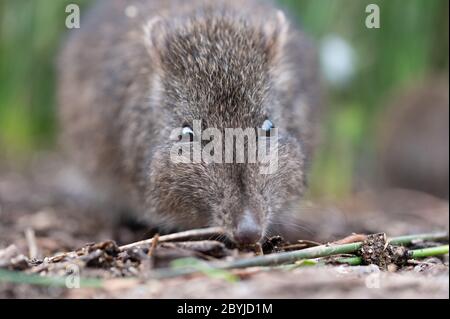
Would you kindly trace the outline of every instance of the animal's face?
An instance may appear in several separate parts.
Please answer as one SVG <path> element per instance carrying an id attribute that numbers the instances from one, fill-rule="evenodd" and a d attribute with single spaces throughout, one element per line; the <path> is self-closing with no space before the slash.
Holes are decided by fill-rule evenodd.
<path id="1" fill-rule="evenodd" d="M 245 22 L 223 16 L 209 20 L 202 17 L 197 20 L 184 22 L 180 28 L 166 33 L 162 39 L 153 37 L 150 49 L 158 69 L 158 101 L 167 111 L 163 121 L 173 129 L 182 128 L 174 138 L 169 138 L 167 130 L 159 138 L 161 147 L 154 151 L 150 166 L 149 203 L 157 203 L 153 210 L 175 224 L 186 227 L 223 226 L 237 242 L 254 244 L 266 234 L 272 218 L 283 210 L 289 202 L 298 198 L 304 190 L 303 161 L 304 157 L 299 143 L 284 132 L 281 120 L 277 124 L 279 109 L 283 107 L 277 99 L 273 70 L 278 49 L 282 26 L 274 26 L 269 33 L 263 27 L 250 29 Z M 193 154 L 197 146 L 203 151 L 212 140 L 216 141 L 213 154 L 222 153 L 221 159 L 209 164 L 202 155 L 200 161 L 189 154 L 185 163 L 175 162 L 171 156 L 175 143 L 183 143 Z M 245 156 L 239 160 L 237 140 L 227 149 L 227 129 L 241 129 L 250 134 L 241 144 Z M 266 153 L 266 160 L 263 164 L 258 153 L 263 144 L 258 144 L 272 128 L 277 128 L 277 136 L 273 137 Z M 220 139 L 215 134 L 213 139 L 203 139 L 205 130 L 214 128 Z M 268 174 L 264 169 L 268 162 L 277 164 Z M 201 121 L 200 127 L 195 125 L 196 121 Z M 251 151 L 255 156 L 252 160 Z"/>
<path id="2" fill-rule="evenodd" d="M 174 163 L 170 156 L 170 147 L 164 147 L 155 152 L 150 169 L 150 188 L 149 197 L 152 203 L 156 203 L 155 212 L 160 214 L 171 222 L 182 227 L 194 227 L 221 226 L 225 228 L 232 238 L 241 243 L 255 243 L 266 235 L 272 220 L 277 218 L 291 201 L 298 200 L 304 189 L 303 163 L 301 150 L 297 143 L 287 137 L 280 136 L 278 142 L 278 167 L 270 174 L 261 174 L 261 169 L 267 167 L 260 163 L 182 163 Z"/>

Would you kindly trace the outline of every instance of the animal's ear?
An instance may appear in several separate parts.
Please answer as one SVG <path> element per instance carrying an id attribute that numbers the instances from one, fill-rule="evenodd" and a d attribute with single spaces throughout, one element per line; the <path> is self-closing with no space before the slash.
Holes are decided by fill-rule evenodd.
<path id="1" fill-rule="evenodd" d="M 266 47 L 270 60 L 277 63 L 282 55 L 282 53 L 285 45 L 288 39 L 289 23 L 284 13 L 280 10 L 278 10 L 274 19 L 270 22 L 264 25 L 263 30 L 265 36 L 266 42 Z"/>
<path id="2" fill-rule="evenodd" d="M 160 66 L 161 60 L 165 50 L 166 44 L 166 29 L 165 22 L 162 17 L 156 16 L 151 19 L 143 26 L 144 36 L 144 42 L 147 50 L 154 64 Z"/>

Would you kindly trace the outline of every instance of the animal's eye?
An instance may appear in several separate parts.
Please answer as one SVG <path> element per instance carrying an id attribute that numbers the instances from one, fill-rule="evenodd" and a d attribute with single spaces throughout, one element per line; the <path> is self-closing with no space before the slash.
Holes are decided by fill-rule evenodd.
<path id="1" fill-rule="evenodd" d="M 189 137 L 189 140 L 192 142 L 194 138 L 194 133 L 191 127 L 187 125 L 183 127 L 182 130 L 181 134 L 180 139 L 186 139 L 184 138 Z"/>
<path id="2" fill-rule="evenodd" d="M 262 127 L 261 127 L 264 132 L 265 130 L 267 136 L 268 135 L 270 134 L 270 130 L 274 128 L 274 126 L 272 122 L 270 120 L 266 119 L 263 123 Z"/>

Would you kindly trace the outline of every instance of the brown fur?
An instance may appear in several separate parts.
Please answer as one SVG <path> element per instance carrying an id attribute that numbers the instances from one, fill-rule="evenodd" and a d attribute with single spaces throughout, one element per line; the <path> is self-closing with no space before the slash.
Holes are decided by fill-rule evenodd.
<path id="1" fill-rule="evenodd" d="M 108 187 L 117 200 L 122 200 L 135 209 L 171 226 L 185 228 L 220 225 L 233 233 L 245 209 L 255 211 L 255 220 L 266 231 L 271 221 L 289 210 L 289 205 L 297 202 L 304 191 L 307 167 L 311 157 L 313 111 L 317 103 L 317 89 L 314 52 L 308 40 L 271 5 L 257 0 L 235 1 L 125 0 L 106 0 L 99 3 L 82 22 L 81 29 L 73 32 L 69 38 L 60 61 L 60 114 L 63 134 L 62 142 L 79 164 L 91 175 Z M 201 118 L 204 126 L 221 128 L 260 127 L 267 116 L 279 130 L 279 168 L 275 174 L 261 175 L 257 164 L 175 164 L 170 161 L 168 152 L 173 143 L 169 138 L 170 130 Z M 134 5 L 138 14 L 132 19 L 123 13 L 128 5 Z"/>

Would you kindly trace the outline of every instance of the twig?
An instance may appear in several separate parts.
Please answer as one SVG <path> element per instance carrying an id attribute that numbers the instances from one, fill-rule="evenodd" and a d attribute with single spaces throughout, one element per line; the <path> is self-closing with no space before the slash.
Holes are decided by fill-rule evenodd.
<path id="1" fill-rule="evenodd" d="M 295 244 L 291 244 L 282 246 L 282 248 L 284 251 L 288 251 L 304 249 L 310 247 L 307 243 L 297 243 Z M 319 245 L 314 245 L 314 246 L 318 246 Z M 318 244 L 320 245 L 322 244 Z"/>
<path id="2" fill-rule="evenodd" d="M 262 245 L 259 243 L 258 242 L 255 246 L 255 251 L 256 255 L 264 255 L 263 248 L 262 250 Z"/>
<path id="3" fill-rule="evenodd" d="M 174 247 L 178 247 L 184 249 L 198 252 L 205 253 L 211 252 L 215 250 L 224 250 L 226 246 L 222 243 L 214 240 L 203 240 L 199 241 L 186 241 L 170 243 L 165 245 L 173 245 Z"/>
<path id="4" fill-rule="evenodd" d="M 153 256 L 155 250 L 159 242 L 159 234 L 155 234 L 152 239 L 151 247 L 150 248 L 148 252 L 148 256 Z"/>
<path id="5" fill-rule="evenodd" d="M 195 229 L 171 234 L 150 238 L 151 239 L 144 240 L 121 246 L 119 248 L 120 251 L 124 251 L 133 248 L 141 246 L 148 245 L 152 246 L 163 242 L 172 242 L 195 240 L 210 239 L 217 236 L 222 236 L 226 234 L 222 227 L 212 227 L 211 228 Z M 48 259 L 52 262 L 56 262 L 60 261 L 66 257 L 71 257 L 75 258 L 78 256 L 77 251 L 69 251 L 71 252 L 66 252 L 55 255 Z"/>
<path id="6" fill-rule="evenodd" d="M 35 233 L 33 229 L 31 228 L 27 228 L 25 231 L 25 237 L 27 242 L 29 253 L 29 258 L 32 259 L 37 258 L 39 253 L 38 252 L 38 247 L 36 241 Z"/>
<path id="7" fill-rule="evenodd" d="M 333 244 L 340 244 L 338 245 L 345 244 L 359 242 L 363 241 L 367 239 L 367 235 L 363 234 L 353 234 L 337 241 L 333 242 Z"/>
<path id="8" fill-rule="evenodd" d="M 159 243 L 171 241 L 183 241 L 192 240 L 209 239 L 215 236 L 225 235 L 225 231 L 220 227 L 212 227 L 210 228 L 198 229 L 190 230 L 172 234 L 161 236 L 157 239 Z M 155 239 L 153 238 L 149 239 L 136 242 L 119 247 L 120 250 L 122 251 L 139 246 L 146 245 L 151 245 Z"/>
<path id="9" fill-rule="evenodd" d="M 318 242 L 310 240 L 306 240 L 302 239 L 296 242 L 296 244 L 302 244 L 306 246 L 307 247 L 315 246 L 319 246 L 323 244 L 323 243 Z M 294 243 L 293 245 L 295 245 Z"/>
<path id="10" fill-rule="evenodd" d="M 172 234 L 161 236 L 158 237 L 158 242 L 161 243 L 169 241 L 183 241 L 192 240 L 209 239 L 215 236 L 225 235 L 225 231 L 220 227 L 211 227 L 209 228 L 194 229 Z M 133 243 L 119 247 L 119 249 L 123 251 L 132 248 L 144 245 L 150 245 L 154 242 L 154 237 L 149 239 L 143 240 Z"/>

